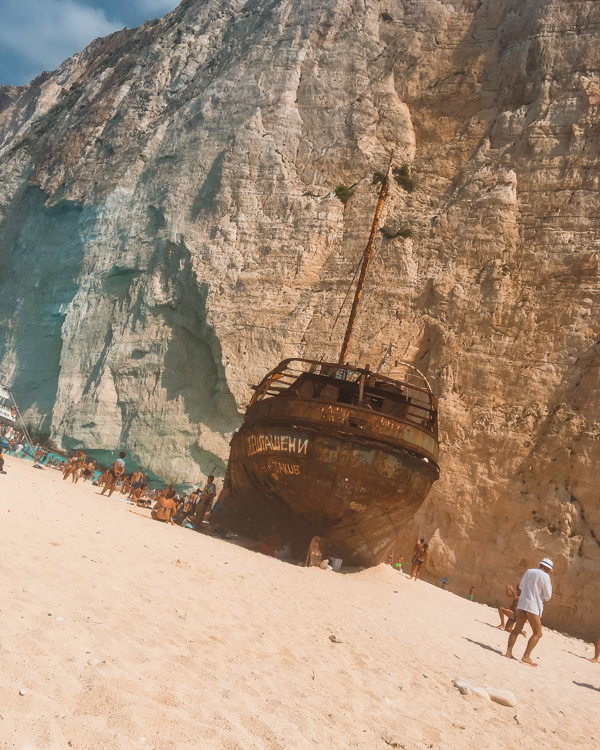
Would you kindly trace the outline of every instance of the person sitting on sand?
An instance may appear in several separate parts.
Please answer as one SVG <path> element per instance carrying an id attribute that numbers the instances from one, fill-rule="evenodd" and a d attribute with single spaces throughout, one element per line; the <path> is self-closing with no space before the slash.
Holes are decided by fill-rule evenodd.
<path id="1" fill-rule="evenodd" d="M 195 508 L 197 496 L 197 491 L 193 490 L 188 498 L 185 492 L 182 498 L 183 503 L 177 514 L 177 517 L 174 519 L 176 524 L 182 525 L 189 516 L 193 514 Z"/>
<path id="2" fill-rule="evenodd" d="M 0 446 L 0 473 L 2 473 L 2 474 L 6 473 L 4 470 L 4 463 L 3 450 Z"/>
<path id="3" fill-rule="evenodd" d="M 498 609 L 501 621 L 500 625 L 496 626 L 497 628 L 508 632 L 512 631 L 516 622 L 519 597 L 513 585 L 507 585 L 506 591 L 507 596 L 511 598 L 511 603 L 510 608 L 500 607 Z M 526 631 L 524 630 L 520 633 L 524 636 L 527 637 Z M 507 619 L 506 625 L 504 621 L 505 616 Z"/>
<path id="4" fill-rule="evenodd" d="M 125 462 L 126 452 L 120 452 L 118 457 L 111 469 L 108 469 L 104 488 L 100 494 L 103 495 L 108 489 L 108 497 L 111 496 L 117 482 L 123 474 L 125 469 Z"/>
<path id="5" fill-rule="evenodd" d="M 527 644 L 526 649 L 521 661 L 533 667 L 537 667 L 536 663 L 532 661 L 531 654 L 534 648 L 542 637 L 542 628 L 541 619 L 543 611 L 544 603 L 552 598 L 552 586 L 550 576 L 554 566 L 550 559 L 544 558 L 537 569 L 530 569 L 526 571 L 517 589 L 519 596 L 516 623 L 509 637 L 507 649 L 505 656 L 510 659 L 514 658 L 512 652 L 518 636 L 522 631 L 525 624 L 528 620 L 533 630 L 532 635 Z"/>
<path id="6" fill-rule="evenodd" d="M 173 517 L 177 511 L 177 504 L 174 498 L 176 494 L 172 484 L 171 484 L 158 499 L 151 513 L 153 519 L 156 520 L 173 525 Z"/>
<path id="7" fill-rule="evenodd" d="M 594 657 L 589 660 L 594 663 L 599 663 L 600 661 L 600 638 L 599 638 L 595 641 L 594 645 L 595 649 L 595 653 Z"/>
<path id="8" fill-rule="evenodd" d="M 214 480 L 214 476 L 209 475 L 205 486 L 199 496 L 196 504 L 196 508 L 194 528 L 198 531 L 202 528 L 202 524 L 208 511 L 211 509 L 213 500 L 216 494 L 216 490 Z"/>
<path id="9" fill-rule="evenodd" d="M 132 493 L 128 498 L 138 506 L 143 506 L 142 497 L 142 489 L 138 486 Z"/>
<path id="10" fill-rule="evenodd" d="M 428 549 L 429 545 L 422 540 L 415 548 L 415 554 L 412 561 L 411 578 L 418 581 L 422 567 L 426 563 L 428 556 Z"/>
<path id="11" fill-rule="evenodd" d="M 275 556 L 275 552 L 283 548 L 282 539 L 275 526 L 273 526 L 270 535 L 262 539 L 260 545 L 260 552 L 265 555 L 273 557 Z"/>

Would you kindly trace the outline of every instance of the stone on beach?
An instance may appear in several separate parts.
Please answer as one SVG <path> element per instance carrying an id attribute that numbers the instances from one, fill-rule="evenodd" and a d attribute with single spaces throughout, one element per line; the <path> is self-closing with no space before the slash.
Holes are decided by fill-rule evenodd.
<path id="1" fill-rule="evenodd" d="M 508 707 L 516 707 L 518 704 L 516 697 L 508 690 L 490 687 L 485 687 L 486 690 L 492 701 Z"/>
<path id="2" fill-rule="evenodd" d="M 457 677 L 454 681 L 454 686 L 459 690 L 462 695 L 474 695 L 486 701 L 490 701 L 490 697 L 485 689 L 473 681 L 467 678 Z"/>

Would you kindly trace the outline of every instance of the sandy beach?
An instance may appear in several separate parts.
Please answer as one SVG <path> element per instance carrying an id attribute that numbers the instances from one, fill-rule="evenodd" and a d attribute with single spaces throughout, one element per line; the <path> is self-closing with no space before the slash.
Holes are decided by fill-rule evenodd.
<path id="1" fill-rule="evenodd" d="M 407 577 L 385 566 L 348 575 L 296 567 L 246 550 L 231 543 L 155 522 L 117 498 L 100 498 L 98 487 L 62 481 L 60 472 L 35 470 L 30 462 L 6 457 L 7 475 L 0 476 L 0 516 L 3 529 L 0 620 L 0 747 L 24 750 L 123 748 L 305 749 L 468 748 L 598 748 L 600 744 L 600 665 L 590 664 L 591 646 L 548 630 L 534 653 L 538 669 L 502 657 L 508 635 L 492 627 L 499 623 L 495 610 Z M 452 684 L 457 676 L 513 692 L 519 705 L 511 708 L 460 693 Z M 525 645 L 522 637 L 515 652 L 520 656 Z"/>

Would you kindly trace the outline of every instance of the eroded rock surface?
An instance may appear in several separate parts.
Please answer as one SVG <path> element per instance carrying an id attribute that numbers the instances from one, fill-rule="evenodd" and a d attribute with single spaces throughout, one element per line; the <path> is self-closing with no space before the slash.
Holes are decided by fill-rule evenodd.
<path id="1" fill-rule="evenodd" d="M 187 0 L 166 18 L 101 40 L 25 88 L 0 88 L 0 369 L 13 375 L 16 395 L 32 425 L 64 445 L 111 451 L 123 447 L 166 479 L 196 480 L 225 466 L 230 435 L 238 425 L 252 385 L 284 356 L 337 357 L 345 315 L 331 328 L 367 238 L 377 190 L 371 179 L 395 149 L 395 164 L 410 163 L 418 188 L 410 194 L 394 183 L 383 220 L 394 231 L 409 227 L 413 238 L 379 239 L 351 357 L 388 373 L 398 359 L 413 362 L 428 375 L 439 398 L 443 446 L 441 479 L 399 544 L 409 559 L 415 534 L 432 536 L 431 575 L 447 575 L 458 594 L 475 585 L 478 599 L 494 602 L 523 569 L 547 555 L 555 559 L 555 598 L 547 610 L 546 623 L 594 636 L 600 596 L 599 406 L 598 148 L 600 87 L 599 4 L 591 1 L 529 0 Z M 332 192 L 341 183 L 355 188 L 345 207 Z"/>

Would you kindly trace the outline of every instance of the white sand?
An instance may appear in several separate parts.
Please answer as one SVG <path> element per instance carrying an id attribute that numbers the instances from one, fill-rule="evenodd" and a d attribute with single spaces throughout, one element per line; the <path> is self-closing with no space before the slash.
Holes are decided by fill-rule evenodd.
<path id="1" fill-rule="evenodd" d="M 31 463 L 7 457 L 8 476 L 0 475 L 0 521 L 2 525 L 0 628 L 0 747 L 28 750 L 58 748 L 297 749 L 476 748 L 600 748 L 600 666 L 586 661 L 592 649 L 579 641 L 546 631 L 534 654 L 541 665 L 536 669 L 501 657 L 508 636 L 492 627 L 498 622 L 495 611 L 421 582 L 416 584 L 386 566 L 348 575 L 290 566 L 221 541 L 135 515 L 119 500 L 100 498 L 96 487 L 63 481 L 59 472 L 35 470 Z M 483 685 L 510 689 L 520 703 L 516 709 L 460 695 L 451 683 L 459 674 Z M 331 643 L 329 635 L 336 634 L 342 643 Z"/>

